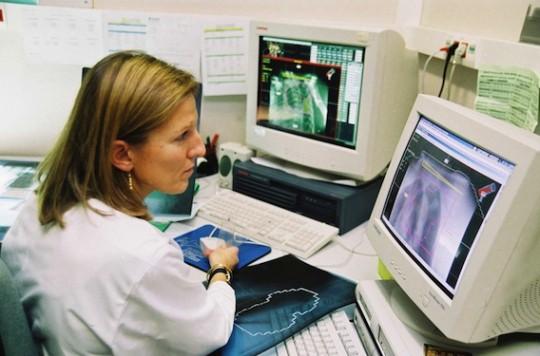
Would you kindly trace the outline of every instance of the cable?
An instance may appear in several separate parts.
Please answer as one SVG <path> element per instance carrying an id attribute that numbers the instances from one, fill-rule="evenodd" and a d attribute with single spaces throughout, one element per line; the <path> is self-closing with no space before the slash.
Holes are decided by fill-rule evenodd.
<path id="1" fill-rule="evenodd" d="M 444 88 L 446 77 L 447 68 L 451 58 L 454 56 L 455 52 L 459 45 L 459 41 L 455 41 L 448 47 L 447 51 L 447 55 L 446 55 L 444 64 L 442 81 L 440 89 L 438 95 L 440 98 Z"/>
<path id="2" fill-rule="evenodd" d="M 453 84 L 453 78 L 455 71 L 456 65 L 462 63 L 462 61 L 466 56 L 467 50 L 469 45 L 467 42 L 461 41 L 460 41 L 452 59 L 452 67 L 451 67 L 448 81 L 447 90 L 447 99 L 450 100 L 451 96 L 451 92 Z"/>
<path id="3" fill-rule="evenodd" d="M 447 91 L 447 97 L 446 95 L 447 100 L 450 100 L 451 91 L 453 79 L 454 74 L 457 62 L 455 56 L 454 57 L 453 61 L 452 59 L 452 64 L 448 80 Z"/>
<path id="4" fill-rule="evenodd" d="M 448 48 L 444 47 L 433 52 L 426 60 L 423 67 L 421 74 L 420 85 L 421 83 L 420 93 L 425 93 L 424 91 L 425 81 L 424 79 L 426 70 L 429 63 L 436 54 L 442 51 L 446 51 L 447 49 Z"/>
<path id="5" fill-rule="evenodd" d="M 378 255 L 371 253 L 367 253 L 356 251 L 357 248 L 364 242 L 364 238 L 363 238 L 352 248 L 350 248 L 343 243 L 340 239 L 340 238 L 336 236 L 336 237 L 333 238 L 333 242 L 334 241 L 338 244 L 344 249 L 352 254 L 354 254 L 371 257 L 375 257 Z"/>
<path id="6" fill-rule="evenodd" d="M 314 264 L 315 267 L 322 268 L 334 268 L 343 266 L 347 264 L 350 260 L 353 254 L 351 253 L 349 253 L 346 258 L 339 263 L 331 264 Z"/>
<path id="7" fill-rule="evenodd" d="M 325 268 L 332 267 L 340 267 L 346 265 L 350 260 L 354 254 L 359 255 L 370 257 L 377 257 L 377 255 L 372 253 L 364 253 L 355 250 L 364 242 L 365 238 L 361 238 L 359 242 L 352 248 L 350 248 L 341 241 L 339 236 L 335 236 L 332 240 L 342 247 L 344 249 L 349 252 L 346 258 L 339 263 L 333 264 L 316 264 L 313 266 Z"/>

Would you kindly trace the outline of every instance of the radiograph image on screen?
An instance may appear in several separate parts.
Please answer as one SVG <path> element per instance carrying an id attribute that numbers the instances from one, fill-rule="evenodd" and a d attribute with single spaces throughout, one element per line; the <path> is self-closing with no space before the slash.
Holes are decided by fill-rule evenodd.
<path id="1" fill-rule="evenodd" d="M 287 58 L 269 57 L 263 58 L 262 69 L 262 83 L 259 95 L 259 109 L 258 122 L 268 126 L 305 135 L 313 136 L 322 139 L 326 137 L 335 139 L 337 106 L 339 94 L 338 90 L 340 83 L 341 68 L 338 66 L 296 61 Z"/>
<path id="2" fill-rule="evenodd" d="M 434 145 L 415 132 L 399 165 L 383 215 L 398 239 L 416 259 L 421 260 L 430 273 L 447 288 L 455 288 L 460 274 L 478 232 L 492 203 L 500 188 L 500 184 L 487 177 Z"/>
<path id="3" fill-rule="evenodd" d="M 411 159 L 401 186 L 398 192 L 396 201 L 390 217 L 390 223 L 400 234 L 411 248 L 429 265 L 440 275 L 447 275 L 466 228 L 475 210 L 475 199 L 469 178 L 461 172 L 453 170 L 431 157 L 425 152 L 421 152 L 419 156 Z"/>
<path id="4" fill-rule="evenodd" d="M 324 134 L 326 126 L 326 121 L 328 101 L 328 89 L 327 85 L 319 80 L 317 76 L 312 74 L 298 75 L 288 71 L 282 71 L 279 76 L 271 76 L 269 115 L 269 123 L 289 129 L 294 130 L 299 130 L 306 133 L 319 134 Z"/>

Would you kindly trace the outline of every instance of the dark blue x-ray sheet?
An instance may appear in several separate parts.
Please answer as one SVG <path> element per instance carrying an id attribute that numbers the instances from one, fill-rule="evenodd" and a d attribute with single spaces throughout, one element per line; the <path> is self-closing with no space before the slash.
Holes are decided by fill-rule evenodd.
<path id="1" fill-rule="evenodd" d="M 237 306 L 235 323 L 232 335 L 227 345 L 214 354 L 218 355 L 255 355 L 277 344 L 323 316 L 336 309 L 355 302 L 354 293 L 355 283 L 314 267 L 290 255 L 286 256 L 243 269 L 235 273 L 233 284 L 236 294 Z"/>

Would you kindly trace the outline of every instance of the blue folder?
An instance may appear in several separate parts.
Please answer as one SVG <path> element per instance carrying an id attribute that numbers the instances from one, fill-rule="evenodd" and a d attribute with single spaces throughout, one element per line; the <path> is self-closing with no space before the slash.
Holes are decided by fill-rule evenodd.
<path id="1" fill-rule="evenodd" d="M 245 268 L 235 273 L 232 283 L 236 297 L 236 313 L 232 335 L 226 345 L 210 355 L 231 356 L 241 355 L 246 356 L 257 355 L 281 342 L 327 314 L 341 307 L 355 303 L 355 293 L 356 283 L 310 265 L 291 255 L 286 255 L 281 257 Z"/>
<path id="2" fill-rule="evenodd" d="M 222 229 L 210 224 L 206 224 L 174 238 L 174 239 L 182 248 L 184 256 L 184 261 L 188 264 L 204 271 L 206 271 L 210 268 L 208 260 L 202 253 L 199 240 L 203 237 L 216 237 L 225 240 L 228 244 L 237 246 L 239 249 L 239 262 L 236 269 L 240 269 L 272 251 L 269 246 L 256 243 L 242 236 L 237 235 L 232 232 Z"/>

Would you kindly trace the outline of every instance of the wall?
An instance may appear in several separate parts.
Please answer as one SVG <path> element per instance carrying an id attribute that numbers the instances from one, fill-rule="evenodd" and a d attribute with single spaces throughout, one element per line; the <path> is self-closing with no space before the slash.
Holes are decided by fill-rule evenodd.
<path id="1" fill-rule="evenodd" d="M 529 3 L 534 3 L 535 0 L 474 0 L 470 1 L 456 0 L 424 0 L 422 19 L 422 26 L 431 27 L 454 32 L 473 34 L 482 37 L 513 41 L 518 41 L 526 11 Z"/>
<path id="2" fill-rule="evenodd" d="M 293 2 L 286 0 L 153 0 L 94 0 L 94 7 L 101 9 L 139 10 L 246 16 L 259 19 L 313 22 L 323 21 L 349 25 L 367 25 L 392 26 L 400 16 L 397 9 L 408 8 L 410 3 L 423 4 L 419 25 L 437 28 L 444 30 L 514 41 L 518 39 L 528 0 L 357 0 L 300 0 Z M 20 38 L 0 30 L 0 129 L 4 138 L 0 139 L 0 155 L 11 154 L 25 154 L 40 155 L 49 149 L 64 123 L 80 81 L 80 69 L 74 66 L 32 65 L 20 62 L 24 56 Z M 219 131 L 222 141 L 244 141 L 245 96 L 204 97 L 201 125 L 201 132 L 203 137 Z M 457 67 L 454 77 L 451 100 L 472 107 L 476 82 L 476 71 L 465 67 Z M 436 94 L 440 85 L 442 68 L 442 60 L 433 60 L 425 76 L 425 88 L 427 93 Z M 420 54 L 420 69 L 427 56 Z"/>
<path id="3" fill-rule="evenodd" d="M 280 19 L 330 21 L 356 23 L 360 21 L 370 24 L 385 24 L 389 25 L 393 23 L 398 0 L 337 0 L 333 1 L 323 0 L 299 0 L 293 1 L 285 0 L 168 0 L 94 0 L 94 8 L 123 9 L 158 11 L 168 11 L 253 17 L 267 20 Z"/>
<path id="4" fill-rule="evenodd" d="M 475 0 L 471 1 L 453 0 L 423 0 L 423 9 L 420 24 L 423 26 L 460 34 L 469 34 L 480 37 L 518 42 L 524 18 L 529 4 L 538 0 Z M 454 75 L 452 90 L 450 100 L 472 108 L 474 102 L 477 76 L 477 70 L 461 66 L 457 66 Z M 443 69 L 443 61 L 435 60 L 430 63 L 425 76 L 425 93 L 437 95 L 441 82 L 440 74 Z M 420 55 L 420 70 L 424 65 L 427 55 Z"/>
<path id="5" fill-rule="evenodd" d="M 19 155 L 42 156 L 52 145 L 63 126 L 68 115 L 81 79 L 81 67 L 70 65 L 34 64 L 26 63 L 23 48 L 23 40 L 21 36 L 7 31 L 0 31 L 0 155 Z"/>

